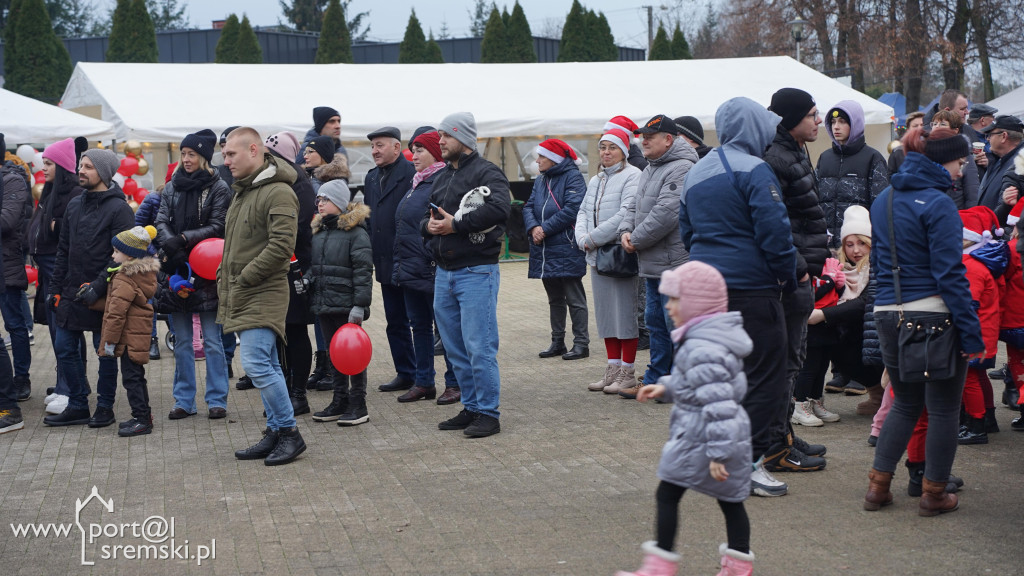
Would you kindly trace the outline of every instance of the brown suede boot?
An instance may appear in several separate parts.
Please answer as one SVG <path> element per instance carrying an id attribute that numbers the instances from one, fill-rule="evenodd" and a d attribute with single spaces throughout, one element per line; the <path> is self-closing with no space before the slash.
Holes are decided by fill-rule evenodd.
<path id="1" fill-rule="evenodd" d="M 958 509 L 958 498 L 956 494 L 946 492 L 946 482 L 934 482 L 925 477 L 922 484 L 923 493 L 919 506 L 919 515 L 926 517 L 936 516 L 942 513 L 951 512 Z"/>
<path id="2" fill-rule="evenodd" d="M 869 488 L 865 496 L 864 509 L 870 511 L 878 511 L 882 506 L 891 505 L 893 498 L 890 488 L 891 481 L 893 477 L 893 473 L 889 472 L 882 472 L 872 468 L 869 473 Z"/>
<path id="3" fill-rule="evenodd" d="M 856 408 L 856 414 L 870 416 L 874 416 L 880 408 L 883 399 L 884 389 L 881 385 L 876 385 L 867 388 L 868 399 L 858 404 Z"/>

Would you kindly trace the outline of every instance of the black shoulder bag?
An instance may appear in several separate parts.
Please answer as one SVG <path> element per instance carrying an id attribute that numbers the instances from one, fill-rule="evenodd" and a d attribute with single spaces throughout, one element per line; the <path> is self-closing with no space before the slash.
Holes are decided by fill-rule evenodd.
<path id="1" fill-rule="evenodd" d="M 953 326 L 951 314 L 947 313 L 912 311 L 904 312 L 900 288 L 900 269 L 898 264 L 893 221 L 893 202 L 894 190 L 890 189 L 888 205 L 888 223 L 894 287 L 899 318 L 898 330 L 898 359 L 899 377 L 902 382 L 914 383 L 941 380 L 952 378 L 955 374 L 957 362 L 957 344 L 959 340 Z"/>

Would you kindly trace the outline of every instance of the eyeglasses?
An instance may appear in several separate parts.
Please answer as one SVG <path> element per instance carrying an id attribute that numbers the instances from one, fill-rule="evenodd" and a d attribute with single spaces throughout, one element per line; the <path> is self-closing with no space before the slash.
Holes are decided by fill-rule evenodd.
<path id="1" fill-rule="evenodd" d="M 1005 134 L 1007 133 L 1005 130 L 1003 131 L 996 132 L 996 131 L 989 132 L 988 136 L 991 138 L 993 136 L 1002 135 L 1000 134 Z"/>

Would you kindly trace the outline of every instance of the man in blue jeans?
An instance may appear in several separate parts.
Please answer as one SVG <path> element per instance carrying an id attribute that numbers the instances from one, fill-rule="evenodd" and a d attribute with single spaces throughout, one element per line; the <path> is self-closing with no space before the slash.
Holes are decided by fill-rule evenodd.
<path id="1" fill-rule="evenodd" d="M 500 278 L 497 262 L 501 252 L 505 224 L 511 211 L 511 199 L 508 181 L 500 168 L 480 156 L 476 149 L 476 120 L 469 112 L 448 115 L 438 127 L 440 151 L 447 165 L 436 177 L 430 196 L 431 210 L 421 225 L 423 236 L 429 242 L 437 266 L 434 295 L 434 313 L 436 322 L 460 387 L 464 409 L 456 416 L 439 424 L 440 430 L 463 430 L 468 437 L 486 437 L 500 432 L 499 412 L 500 376 L 496 357 L 499 341 L 496 310 Z"/>
<path id="2" fill-rule="evenodd" d="M 296 459 L 307 447 L 299 433 L 279 357 L 279 340 L 283 341 L 289 298 L 288 272 L 297 234 L 299 203 L 291 187 L 297 175 L 290 163 L 266 152 L 261 136 L 252 128 L 240 127 L 230 133 L 222 150 L 224 161 L 235 180 L 232 186 L 233 196 L 226 218 L 223 257 L 217 276 L 219 302 L 217 321 L 225 332 L 238 334 L 241 340 L 241 361 L 246 374 L 260 391 L 267 418 L 267 426 L 261 440 L 251 447 L 235 452 L 236 458 L 242 460 L 262 459 L 267 466 L 287 464 Z"/>
<path id="3" fill-rule="evenodd" d="M 627 203 L 627 212 L 618 228 L 622 245 L 626 251 L 638 254 L 640 278 L 646 283 L 645 322 L 649 333 L 651 360 L 642 381 L 620 391 L 622 397 L 634 399 L 641 386 L 656 383 L 659 378 L 670 373 L 673 347 L 670 336 L 673 324 L 665 309 L 668 298 L 658 291 L 662 271 L 673 269 L 686 261 L 687 254 L 679 234 L 679 203 L 685 177 L 698 158 L 695 149 L 683 138 L 673 120 L 664 115 L 658 115 L 633 132 L 642 138 L 642 149 L 649 164 L 642 172 L 635 196 Z"/>
<path id="4" fill-rule="evenodd" d="M 89 400 L 90 388 L 85 376 L 85 360 L 80 345 L 84 331 L 93 332 L 93 350 L 98 350 L 103 317 L 102 306 L 96 305 L 106 293 L 112 254 L 111 241 L 117 234 L 134 226 L 134 215 L 125 198 L 125 194 L 112 179 L 120 164 L 116 155 L 108 150 L 93 149 L 83 152 L 79 167 L 79 185 L 87 191 L 68 202 L 60 233 L 52 281 L 48 288 L 47 305 L 55 311 L 57 327 L 54 345 L 59 367 L 69 386 L 68 407 L 59 414 L 47 416 L 43 423 L 50 426 L 87 425 L 91 427 L 104 427 L 115 423 L 114 406 L 118 371 L 116 358 L 110 356 L 100 357 L 97 385 L 98 398 L 95 412 L 90 419 Z"/>

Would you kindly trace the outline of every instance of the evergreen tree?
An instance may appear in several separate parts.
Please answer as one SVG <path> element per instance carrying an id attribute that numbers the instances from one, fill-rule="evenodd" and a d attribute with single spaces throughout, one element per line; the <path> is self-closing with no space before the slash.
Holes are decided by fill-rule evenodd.
<path id="1" fill-rule="evenodd" d="M 236 14 L 230 14 L 227 19 L 222 29 L 215 51 L 215 63 L 237 63 L 237 47 L 240 29 L 240 23 Z"/>
<path id="2" fill-rule="evenodd" d="M 496 6 L 493 6 L 490 14 L 483 37 L 481 44 L 481 63 L 495 63 L 507 61 L 507 49 L 508 45 L 506 29 L 501 16 Z"/>
<path id="3" fill-rule="evenodd" d="M 132 11 L 131 0 L 118 0 L 112 16 L 112 25 L 110 34 L 108 38 L 108 47 L 104 59 L 108 62 L 128 62 L 130 57 L 131 45 L 130 37 L 132 24 L 131 19 Z"/>
<path id="4" fill-rule="evenodd" d="M 285 18 L 299 31 L 308 31 L 313 32 L 320 31 L 323 22 L 324 14 L 323 8 L 324 4 L 323 0 L 293 0 L 289 3 L 284 0 L 280 0 L 279 3 Z"/>
<path id="5" fill-rule="evenodd" d="M 678 60 L 683 59 L 691 59 L 693 58 L 685 36 L 681 30 L 679 25 L 677 22 L 671 41 L 671 45 L 673 58 Z"/>
<path id="6" fill-rule="evenodd" d="M 130 45 L 131 53 L 130 58 L 125 62 L 158 63 L 158 50 L 155 29 L 146 4 L 146 0 L 132 0 L 131 9 L 131 26 Z"/>
<path id="7" fill-rule="evenodd" d="M 441 48 L 439 44 L 434 38 L 432 32 L 427 43 L 426 55 L 427 53 L 425 63 L 444 63 L 444 60 Z"/>
<path id="8" fill-rule="evenodd" d="M 319 39 L 315 62 L 319 64 L 336 63 L 353 63 L 353 58 L 351 47 L 351 29 L 346 22 L 345 13 L 345 7 L 337 0 L 330 0 L 325 13 L 322 30 Z"/>
<path id="9" fill-rule="evenodd" d="M 5 88 L 17 93 L 54 104 L 59 100 L 70 77 L 70 59 L 67 52 L 53 30 L 44 0 L 21 0 L 14 18 L 8 21 L 8 26 L 13 26 L 14 52 L 17 56 L 10 64 L 10 71 L 5 77 Z M 57 49 L 60 44 L 61 50 Z"/>
<path id="10" fill-rule="evenodd" d="M 671 43 L 663 26 L 660 25 L 654 39 L 648 60 L 672 60 L 673 58 Z"/>
<path id="11" fill-rule="evenodd" d="M 247 64 L 259 64 L 263 62 L 262 50 L 260 46 L 256 35 L 247 16 L 243 14 L 243 18 L 240 25 L 239 34 L 236 51 L 238 63 Z"/>
<path id="12" fill-rule="evenodd" d="M 509 24 L 510 14 L 507 9 L 507 6 L 504 6 L 501 14 L 502 22 L 505 26 L 507 30 Z"/>
<path id="13" fill-rule="evenodd" d="M 403 40 L 400 45 L 398 62 L 401 64 L 409 64 L 422 63 L 426 62 L 427 54 L 427 49 L 426 40 L 420 23 L 413 9 L 409 19 Z"/>
<path id="14" fill-rule="evenodd" d="M 559 49 L 558 62 L 590 61 L 588 48 L 586 12 L 578 0 L 574 0 L 563 26 Z"/>
<path id="15" fill-rule="evenodd" d="M 507 62 L 537 62 L 531 29 L 521 6 L 517 0 L 512 11 L 506 31 L 507 35 Z"/>
<path id="16" fill-rule="evenodd" d="M 17 59 L 17 17 L 21 10 L 23 4 L 23 0 L 12 0 L 7 12 L 3 35 L 5 52 L 4 71 L 5 77 L 9 77 L 11 73 Z M 9 78 L 5 79 L 9 83 Z"/>
<path id="17" fill-rule="evenodd" d="M 470 30 L 472 37 L 483 37 L 489 17 L 489 13 L 486 0 L 474 0 L 473 10 L 469 12 L 471 22 Z"/>
<path id="18" fill-rule="evenodd" d="M 619 50 L 617 46 L 608 21 L 603 13 L 591 13 L 589 29 L 591 38 L 592 61 L 619 61 Z"/>
<path id="19" fill-rule="evenodd" d="M 156 30 L 176 30 L 187 29 L 189 26 L 189 21 L 185 12 L 187 7 L 187 3 L 183 3 L 179 5 L 179 0 L 147 0 L 151 19 Z"/>

